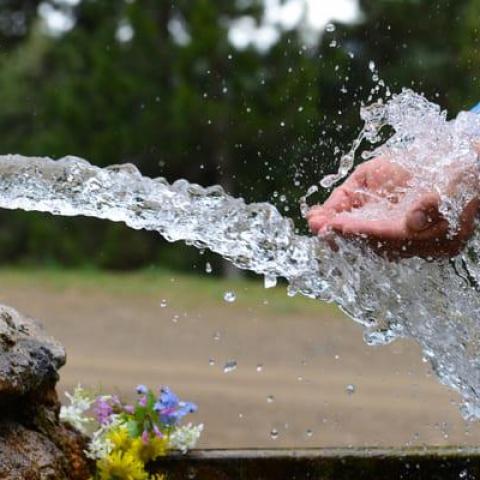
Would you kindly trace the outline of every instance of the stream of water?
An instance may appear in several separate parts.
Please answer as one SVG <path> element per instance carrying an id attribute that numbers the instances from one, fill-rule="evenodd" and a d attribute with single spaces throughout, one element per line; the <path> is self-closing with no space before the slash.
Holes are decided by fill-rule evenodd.
<path id="1" fill-rule="evenodd" d="M 419 343 L 441 381 L 461 393 L 463 399 L 462 412 L 466 418 L 480 418 L 480 295 L 478 289 L 480 278 L 480 233 L 476 233 L 462 253 L 455 258 L 432 261 L 414 258 L 393 262 L 382 258 L 356 242 L 337 239 L 339 250 L 334 252 L 323 239 L 296 234 L 293 222 L 268 203 L 246 204 L 242 199 L 229 197 L 220 186 L 205 188 L 180 180 L 170 184 L 163 178 L 145 178 L 133 165 L 118 165 L 101 169 L 79 158 L 67 157 L 57 160 L 16 155 L 0 156 L 0 208 L 33 210 L 66 216 L 82 215 L 126 223 L 130 228 L 156 231 L 169 241 L 183 241 L 198 248 L 212 250 L 241 268 L 251 270 L 265 276 L 267 285 L 273 285 L 278 276 L 288 280 L 289 295 L 300 293 L 309 297 L 336 303 L 352 318 L 364 326 L 366 342 L 373 345 L 385 344 L 399 337 L 412 337 Z M 458 165 L 477 165 L 477 154 L 472 146 L 473 139 L 480 138 L 480 116 L 463 112 L 453 121 L 448 121 L 440 108 L 410 91 L 406 91 L 384 104 L 377 104 L 363 111 L 365 126 L 360 139 L 375 143 L 383 126 L 390 125 L 395 132 L 386 143 L 365 154 L 365 158 L 388 152 L 419 173 L 415 177 L 417 182 L 433 184 L 442 197 L 442 209 L 453 225 L 462 206 L 473 195 L 467 187 L 463 194 L 452 199 L 442 181 L 441 168 Z M 341 177 L 345 175 L 353 164 L 354 150 L 342 167 Z"/>

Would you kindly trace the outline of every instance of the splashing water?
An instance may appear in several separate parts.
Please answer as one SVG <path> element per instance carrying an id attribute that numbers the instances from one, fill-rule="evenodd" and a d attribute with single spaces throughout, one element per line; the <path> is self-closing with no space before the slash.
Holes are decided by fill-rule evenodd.
<path id="1" fill-rule="evenodd" d="M 476 234 L 461 254 L 453 259 L 430 262 L 416 257 L 393 263 L 371 252 L 359 243 L 338 239 L 339 251 L 332 251 L 322 239 L 297 235 L 292 222 L 267 203 L 247 204 L 242 200 L 230 197 L 218 186 L 205 188 L 180 180 L 170 185 L 165 180 L 143 177 L 134 166 L 127 165 L 98 168 L 79 158 L 67 157 L 57 161 L 46 158 L 28 158 L 16 155 L 0 156 L 0 208 L 34 210 L 65 216 L 83 215 L 123 222 L 132 228 L 156 231 L 169 241 L 181 240 L 202 249 L 209 248 L 240 267 L 265 275 L 269 285 L 279 276 L 289 281 L 289 295 L 300 293 L 309 297 L 337 303 L 350 316 L 365 327 L 365 339 L 370 344 L 385 344 L 399 337 L 412 337 L 418 341 L 441 381 L 461 393 L 464 399 L 463 414 L 469 418 L 480 418 L 480 296 L 477 291 L 480 274 L 480 234 Z M 406 90 L 385 105 L 377 104 L 361 113 L 366 123 L 361 136 L 373 142 L 378 140 L 380 130 L 385 124 L 393 127 L 395 134 L 383 145 L 369 155 L 388 153 L 422 174 L 415 175 L 416 181 L 435 185 L 442 197 L 442 207 L 453 223 L 461 207 L 471 194 L 467 187 L 464 195 L 451 199 L 439 172 L 443 166 L 476 165 L 477 157 L 471 141 L 480 137 L 480 116 L 462 112 L 455 121 L 448 122 L 439 107 Z"/>

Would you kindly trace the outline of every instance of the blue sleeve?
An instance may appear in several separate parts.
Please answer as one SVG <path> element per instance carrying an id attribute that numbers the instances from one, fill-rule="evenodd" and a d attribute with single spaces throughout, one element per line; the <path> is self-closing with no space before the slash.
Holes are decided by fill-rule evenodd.
<path id="1" fill-rule="evenodd" d="M 471 110 L 471 112 L 475 113 L 480 114 L 480 103 L 478 103 L 478 104 L 474 106 Z"/>

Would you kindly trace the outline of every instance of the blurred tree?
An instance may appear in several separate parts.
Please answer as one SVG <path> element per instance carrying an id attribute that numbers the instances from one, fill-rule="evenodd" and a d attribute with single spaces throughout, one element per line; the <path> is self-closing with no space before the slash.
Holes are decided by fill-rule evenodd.
<path id="1" fill-rule="evenodd" d="M 480 100 L 480 2 L 475 0 L 471 0 L 464 5 L 463 11 L 460 15 L 459 22 L 462 26 L 459 30 L 459 46 L 460 53 L 458 59 L 462 69 L 465 73 L 464 77 L 457 86 L 458 95 L 459 99 L 458 104 L 463 108 L 477 104 Z M 466 101 L 461 104 L 466 96 Z"/>
<path id="2" fill-rule="evenodd" d="M 46 35 L 39 14 L 47 7 L 64 8 L 59 0 L 44 2 L 23 1 L 0 2 L 0 47 L 6 55 L 0 57 L 0 135 L 3 151 L 57 157 L 73 153 L 100 165 L 132 161 L 147 176 L 165 176 L 171 181 L 181 177 L 204 184 L 220 183 L 231 193 L 244 196 L 248 201 L 272 200 L 282 211 L 298 219 L 297 199 L 325 173 L 333 168 L 360 128 L 358 109 L 378 88 L 368 64 L 375 61 L 380 76 L 393 92 L 405 86 L 424 92 L 454 112 L 475 102 L 479 83 L 477 0 L 361 0 L 362 16 L 355 25 L 337 25 L 335 31 L 318 32 L 318 43 L 308 43 L 301 27 L 291 30 L 277 29 L 277 40 L 271 48 L 259 49 L 251 45 L 236 50 L 229 39 L 231 25 L 240 20 L 262 26 L 265 6 L 263 0 L 179 0 L 171 1 L 82 0 L 73 9 L 74 28 L 62 35 Z M 90 263 L 107 268 L 133 268 L 157 261 L 190 269 L 197 253 L 161 243 L 155 235 L 93 220 L 51 219 L 40 215 L 0 213 L 0 259 L 57 262 L 72 264 Z M 22 27 L 14 30 L 10 21 L 16 14 Z"/>
<path id="3" fill-rule="evenodd" d="M 37 17 L 38 9 L 41 0 L 1 0 L 0 5 L 0 45 L 3 51 L 17 45 L 26 39 L 31 29 L 33 24 Z"/>
<path id="4" fill-rule="evenodd" d="M 370 61 L 374 61 L 379 70 L 380 76 L 394 92 L 406 87 L 415 89 L 432 99 L 438 99 L 442 106 L 450 108 L 454 112 L 469 105 L 464 105 L 466 88 L 471 79 L 461 61 L 461 52 L 464 46 L 471 41 L 465 42 L 467 33 L 472 24 L 478 25 L 478 0 L 409 0 L 402 1 L 380 0 L 361 0 L 360 4 L 363 14 L 363 21 L 357 25 L 340 27 L 340 33 L 346 44 L 355 54 L 356 84 L 367 87 L 372 74 L 366 67 Z"/>
<path id="5" fill-rule="evenodd" d="M 479 84 L 478 37 L 479 4 L 477 0 L 398 0 L 360 0 L 361 16 L 358 22 L 350 25 L 337 25 L 336 31 L 324 35 L 320 49 L 327 68 L 321 67 L 322 104 L 329 113 L 329 119 L 335 119 L 335 111 L 343 113 L 337 116 L 337 122 L 327 126 L 327 136 L 333 139 L 331 151 L 337 145 L 348 148 L 349 141 L 345 142 L 342 138 L 352 139 L 360 129 L 358 110 L 360 105 L 378 97 L 384 98 L 405 88 L 411 88 L 448 109 L 452 115 L 463 109 L 467 109 L 478 101 Z M 334 171 L 338 164 L 336 160 L 329 168 Z"/>
<path id="6" fill-rule="evenodd" d="M 265 54 L 253 48 L 237 52 L 228 40 L 230 22 L 246 14 L 260 23 L 263 10 L 263 1 L 246 2 L 243 7 L 238 2 L 211 0 L 164 2 L 149 0 L 138 2 L 83 0 L 75 9 L 76 28 L 58 39 L 44 39 L 32 34 L 13 61 L 5 62 L 2 78 L 8 86 L 4 91 L 6 103 L 12 105 L 11 111 L 0 115 L 0 120 L 9 132 L 4 143 L 12 151 L 57 157 L 73 152 L 101 165 L 127 161 L 135 163 L 145 175 L 156 176 L 162 173 L 172 180 L 182 176 L 205 184 L 220 183 L 230 192 L 246 194 L 250 200 L 264 199 L 271 192 L 291 189 L 294 170 L 286 174 L 291 154 L 301 160 L 310 149 L 317 114 L 314 100 L 318 91 L 314 79 L 316 68 L 304 52 L 295 33 L 285 33 L 274 49 Z M 114 226 L 95 224 L 95 235 L 103 247 L 93 255 L 93 262 L 107 267 L 129 267 L 141 265 L 155 258 L 159 242 L 150 235 L 134 232 L 127 234 Z M 63 254 L 73 262 L 87 260 L 89 244 L 83 224 L 59 219 L 51 223 L 53 243 L 70 244 L 68 236 L 84 243 L 87 248 L 78 245 L 78 255 Z M 29 241 L 30 256 L 53 249 L 64 250 L 60 244 L 53 248 L 51 241 L 48 246 Z M 29 99 L 22 108 L 15 110 L 22 96 Z M 69 225 L 55 236 L 56 225 Z M 28 236 L 39 237 L 38 230 L 33 227 Z M 296 144 L 300 145 L 297 151 L 284 149 Z M 20 118 L 15 126 L 11 120 L 15 115 Z M 15 61 L 24 67 L 14 68 Z"/>

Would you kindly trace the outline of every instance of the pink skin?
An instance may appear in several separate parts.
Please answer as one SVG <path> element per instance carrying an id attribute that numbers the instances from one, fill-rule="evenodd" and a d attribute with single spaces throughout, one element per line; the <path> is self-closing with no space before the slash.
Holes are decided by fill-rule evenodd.
<path id="1" fill-rule="evenodd" d="M 335 189 L 324 204 L 312 207 L 307 215 L 308 224 L 312 232 L 330 239 L 331 231 L 348 238 L 363 238 L 374 250 L 391 258 L 416 256 L 427 257 L 453 256 L 459 252 L 473 232 L 476 214 L 480 203 L 478 199 L 474 199 L 466 206 L 460 219 L 460 227 L 454 236 L 450 239 L 448 223 L 439 212 L 439 198 L 436 192 L 422 191 L 415 195 L 415 199 L 403 208 L 401 203 L 409 186 L 411 175 L 406 169 L 384 157 L 378 157 L 359 166 L 341 186 Z M 370 206 L 380 197 L 387 200 L 389 207 L 384 220 L 355 217 L 344 213 Z M 452 189 L 461 181 L 452 179 Z"/>

